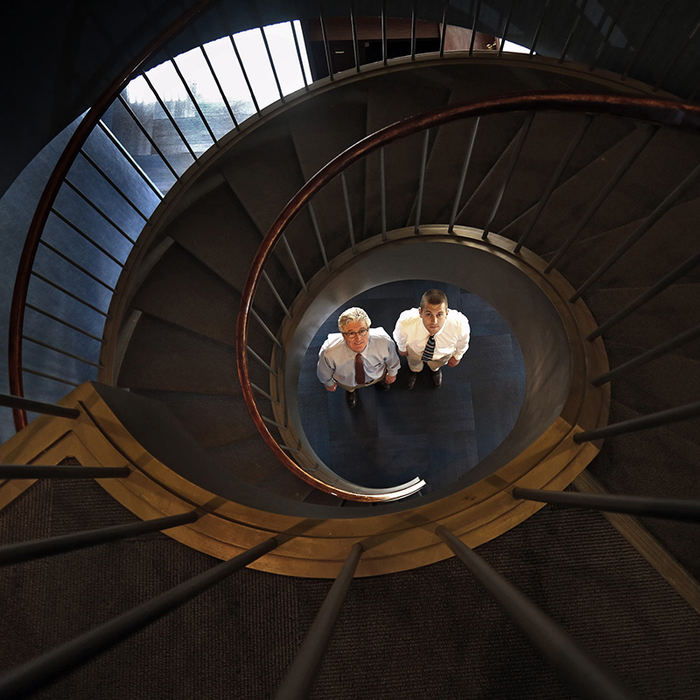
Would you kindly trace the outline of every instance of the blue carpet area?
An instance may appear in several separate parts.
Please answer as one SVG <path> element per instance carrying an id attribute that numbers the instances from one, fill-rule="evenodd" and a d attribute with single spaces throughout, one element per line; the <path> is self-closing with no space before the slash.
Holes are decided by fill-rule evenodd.
<path id="1" fill-rule="evenodd" d="M 318 456 L 344 478 L 367 487 L 389 487 L 418 476 L 426 479 L 426 493 L 451 483 L 475 466 L 503 440 L 515 424 L 525 393 L 525 368 L 519 345 L 507 324 L 493 308 L 479 297 L 455 286 L 431 280 L 412 280 L 381 285 L 353 298 L 332 314 L 317 332 L 306 354 L 299 379 L 299 402 L 303 427 Z M 344 391 L 327 392 L 318 381 L 315 372 L 319 349 L 329 333 L 337 331 L 337 317 L 347 307 L 360 306 L 370 315 L 373 327 L 382 326 L 391 335 L 398 315 L 402 310 L 418 306 L 421 294 L 434 286 L 447 292 L 450 307 L 462 311 L 469 319 L 471 330 L 470 347 L 458 367 L 443 367 L 443 386 L 437 390 L 433 387 L 429 371 L 424 369 L 411 393 L 406 388 L 409 371 L 404 357 L 397 381 L 387 393 L 371 387 L 358 391 L 359 405 L 352 411 L 347 407 Z"/>

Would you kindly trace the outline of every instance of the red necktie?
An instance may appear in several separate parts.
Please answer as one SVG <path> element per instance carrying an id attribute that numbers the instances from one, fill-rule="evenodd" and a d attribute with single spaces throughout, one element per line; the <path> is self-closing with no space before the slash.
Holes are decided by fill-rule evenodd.
<path id="1" fill-rule="evenodd" d="M 361 353 L 357 353 L 355 360 L 355 383 L 357 386 L 364 385 L 366 381 L 363 363 Z"/>

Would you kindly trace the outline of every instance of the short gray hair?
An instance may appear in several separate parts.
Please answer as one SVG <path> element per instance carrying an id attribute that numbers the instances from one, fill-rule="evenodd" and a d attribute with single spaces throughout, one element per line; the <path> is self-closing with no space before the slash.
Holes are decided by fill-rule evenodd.
<path id="1" fill-rule="evenodd" d="M 364 310 L 358 307 L 352 307 L 342 312 L 338 319 L 338 328 L 342 333 L 344 328 L 348 323 L 355 321 L 361 321 L 365 323 L 367 328 L 369 329 L 371 324 L 370 318 Z"/>

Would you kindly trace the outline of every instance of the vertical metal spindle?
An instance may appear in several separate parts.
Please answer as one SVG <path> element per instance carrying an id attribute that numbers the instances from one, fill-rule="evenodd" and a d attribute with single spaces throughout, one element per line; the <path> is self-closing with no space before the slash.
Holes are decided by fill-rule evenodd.
<path id="1" fill-rule="evenodd" d="M 656 283 L 640 295 L 587 336 L 587 340 L 593 340 L 626 317 L 641 306 L 659 294 L 677 280 L 681 278 L 697 266 L 700 262 L 700 252 L 685 261 L 668 273 Z"/>
<path id="2" fill-rule="evenodd" d="M 332 62 L 332 56 L 328 39 L 327 34 L 323 9 L 320 10 L 319 18 L 323 42 L 326 58 L 329 78 L 332 82 L 334 80 L 334 76 Z"/>
<path id="3" fill-rule="evenodd" d="M 206 63 L 213 79 L 216 85 L 223 102 L 232 121 L 235 129 L 239 129 L 239 125 L 229 101 L 223 89 L 218 76 L 215 71 L 208 55 L 203 45 L 200 45 L 199 48 Z"/>
<path id="4" fill-rule="evenodd" d="M 598 48 L 591 64 L 588 70 L 593 71 L 596 67 L 598 62 L 604 51 L 615 28 L 618 24 L 624 12 L 628 7 L 632 7 L 633 3 L 624 3 L 624 2 L 619 5 L 617 14 L 615 19 L 611 19 L 608 29 L 601 43 Z"/>
<path id="5" fill-rule="evenodd" d="M 250 313 L 256 320 L 259 324 L 263 330 L 268 336 L 277 346 L 281 348 L 282 346 L 280 342 L 255 310 L 251 306 Z"/>
<path id="6" fill-rule="evenodd" d="M 85 336 L 100 343 L 103 342 L 103 338 L 95 335 L 78 326 L 71 323 L 53 314 L 30 303 L 26 303 L 26 308 L 49 318 L 56 322 L 68 327 Z"/>
<path id="7" fill-rule="evenodd" d="M 384 146 L 379 149 L 380 169 L 380 201 L 381 217 L 382 241 L 387 241 L 387 219 L 386 196 L 385 158 Z"/>
<path id="8" fill-rule="evenodd" d="M 658 26 L 661 19 L 665 16 L 667 8 L 672 0 L 667 0 L 650 23 L 645 34 L 639 43 L 637 47 L 633 49 L 631 58 L 621 74 L 621 79 L 625 80 L 629 75 L 643 51 L 647 46 L 649 39 Z"/>
<path id="9" fill-rule="evenodd" d="M 327 647 L 342 604 L 352 581 L 363 550 L 361 544 L 355 543 L 352 548 L 340 572 L 334 582 L 311 626 L 294 660 L 288 669 L 282 682 L 275 696 L 275 700 L 302 700 L 308 697 L 316 670 L 320 664 Z"/>
<path id="10" fill-rule="evenodd" d="M 530 112 L 519 132 L 507 173 L 502 183 L 488 219 L 484 228 L 482 235 L 482 240 L 487 240 L 490 228 L 496 216 L 503 198 L 505 191 L 514 171 L 518 159 L 528 134 L 535 114 Z"/>
<path id="11" fill-rule="evenodd" d="M 439 54 L 441 58 L 444 57 L 445 45 L 447 26 L 447 12 L 449 1 L 443 5 L 442 19 L 441 21 L 440 42 Z"/>
<path id="12" fill-rule="evenodd" d="M 313 206 L 310 201 L 307 206 L 308 208 L 310 218 L 316 239 L 317 240 L 325 268 L 329 271 L 329 263 L 324 244 L 322 239 L 318 222 Z"/>
<path id="13" fill-rule="evenodd" d="M 410 52 L 411 60 L 415 62 L 416 50 L 416 17 L 415 2 L 413 2 L 411 6 L 411 28 L 410 45 L 411 49 Z"/>
<path id="14" fill-rule="evenodd" d="M 478 22 L 478 18 L 480 11 L 481 0 L 476 0 L 475 6 L 473 12 L 472 25 L 468 56 L 472 56 L 474 47 L 477 30 Z"/>
<path id="15" fill-rule="evenodd" d="M 256 113 L 260 114 L 260 108 L 258 103 L 250 80 L 241 57 L 234 38 L 233 35 L 229 35 L 229 38 L 245 82 L 255 109 Z"/>
<path id="16" fill-rule="evenodd" d="M 285 314 L 288 318 L 292 318 L 289 310 L 279 294 L 266 271 L 262 270 L 261 274 L 267 283 L 275 298 Z"/>
<path id="17" fill-rule="evenodd" d="M 577 131 L 576 131 L 549 182 L 545 192 L 538 202 L 535 212 L 529 225 L 520 236 L 514 249 L 514 253 L 518 253 L 534 228 L 543 210 L 550 198 L 559 180 L 570 160 L 574 152 L 582 140 L 585 134 L 592 122 L 592 115 L 587 115 L 581 122 Z"/>
<path id="18" fill-rule="evenodd" d="M 170 61 L 188 96 L 214 144 L 219 143 L 195 96 L 181 72 L 175 60 L 171 58 Z"/>
<path id="19" fill-rule="evenodd" d="M 669 62 L 666 68 L 658 79 L 654 84 L 653 91 L 657 91 L 665 81 L 666 78 L 675 66 L 680 56 L 684 53 L 688 46 L 700 29 L 700 18 L 696 23 L 692 31 L 688 35 Z M 689 99 L 693 99 L 696 91 L 693 91 Z"/>
<path id="20" fill-rule="evenodd" d="M 421 159 L 417 197 L 416 200 L 416 213 L 414 225 L 414 235 L 418 235 L 421 217 L 426 166 L 427 164 L 428 150 L 430 130 L 426 129 L 424 134 Z"/>
<path id="21" fill-rule="evenodd" d="M 535 606 L 532 602 L 445 527 L 440 525 L 435 532 L 448 544 L 454 553 L 466 566 L 476 579 L 501 606 L 550 663 L 560 670 L 562 676 L 581 697 L 609 700 L 622 700 L 633 698 L 610 673 L 597 666 L 566 632 L 563 628 Z"/>
<path id="22" fill-rule="evenodd" d="M 473 120 L 471 134 L 469 138 L 466 152 L 461 171 L 458 185 L 450 217 L 448 229 L 449 233 L 453 233 L 458 210 L 462 195 L 467 173 L 470 163 L 475 142 L 479 125 L 480 117 L 477 117 Z"/>
<path id="23" fill-rule="evenodd" d="M 354 2 L 351 0 L 350 5 L 350 14 L 351 32 L 356 72 L 360 73 L 360 67 L 359 48 L 355 15 L 354 8 Z"/>
<path id="24" fill-rule="evenodd" d="M 356 245 L 352 215 L 350 202 L 345 174 L 344 170 L 340 175 L 347 221 L 352 253 L 356 253 Z"/>
<path id="25" fill-rule="evenodd" d="M 386 5 L 386 0 L 382 0 L 381 15 L 381 30 L 382 52 L 382 61 L 384 66 L 386 66 L 388 58 L 387 35 L 387 28 Z"/>
<path id="26" fill-rule="evenodd" d="M 502 54 L 506 41 L 507 33 L 509 29 L 513 10 L 515 5 L 515 0 L 511 0 L 509 8 L 501 35 L 501 44 L 499 48 L 498 54 L 499 58 Z"/>
<path id="27" fill-rule="evenodd" d="M 552 0 L 546 0 L 534 35 L 531 43 L 531 47 L 529 53 L 530 56 L 534 55 L 536 46 L 544 21 L 547 11 Z"/>
<path id="28" fill-rule="evenodd" d="M 259 30 L 262 37 L 269 63 L 272 72 L 279 96 L 281 101 L 285 103 L 285 99 L 279 79 L 274 61 L 271 52 L 264 27 L 260 27 Z"/>
<path id="29" fill-rule="evenodd" d="M 629 169 L 634 161 L 644 149 L 654 135 L 656 129 L 645 124 L 643 136 L 635 148 L 629 152 L 625 158 L 620 161 L 616 170 L 605 186 L 601 189 L 575 227 L 545 269 L 545 273 L 549 273 L 559 262 L 564 256 L 588 222 L 597 211 L 603 202 Z"/>
<path id="30" fill-rule="evenodd" d="M 600 386 L 614 379 L 625 372 L 642 365 L 658 357 L 660 357 L 668 353 L 672 350 L 699 337 L 700 337 L 700 325 L 698 325 L 654 347 L 624 363 L 597 377 L 591 382 L 595 386 Z"/>
<path id="31" fill-rule="evenodd" d="M 180 178 L 180 176 L 153 138 L 126 101 L 120 93 L 117 98 L 127 112 L 131 117 L 138 128 L 150 144 L 154 151 L 156 152 L 177 182 Z"/>
<path id="32" fill-rule="evenodd" d="M 125 160 L 127 160 L 132 167 L 139 175 L 145 183 L 153 192 L 159 200 L 163 199 L 164 195 L 130 153 L 112 131 L 106 125 L 101 119 L 97 124 L 103 132 L 117 149 Z"/>
<path id="33" fill-rule="evenodd" d="M 304 85 L 305 91 L 308 91 L 309 87 L 308 81 L 307 79 L 300 46 L 294 21 L 290 21 L 290 25 L 292 33 L 294 40 L 297 57 L 299 64 Z"/>
<path id="34" fill-rule="evenodd" d="M 588 0 L 583 0 L 582 6 L 580 8 L 576 7 L 576 16 L 574 22 L 566 40 L 559 59 L 558 62 L 563 63 L 576 31 L 584 14 L 587 3 Z"/>
<path id="35" fill-rule="evenodd" d="M 142 76 L 168 120 L 175 130 L 184 145 L 190 154 L 195 162 L 198 158 L 173 116 L 170 112 L 148 77 L 146 73 L 143 73 Z"/>
<path id="36" fill-rule="evenodd" d="M 251 356 L 259 363 L 273 376 L 277 376 L 277 372 L 257 353 L 248 345 L 246 345 L 246 349 Z"/>
<path id="37" fill-rule="evenodd" d="M 649 230 L 678 200 L 691 184 L 695 182 L 700 174 L 700 164 L 698 164 L 655 208 L 649 215 L 642 220 L 630 236 L 622 242 L 590 276 L 579 288 L 573 296 L 572 301 L 576 300 L 633 246 L 637 242 L 646 234 Z"/>
<path id="38" fill-rule="evenodd" d="M 124 263 L 98 243 L 91 238 L 58 210 L 52 207 L 50 211 L 51 213 L 62 221 L 97 250 L 99 251 L 122 269 L 124 267 Z"/>
<path id="39" fill-rule="evenodd" d="M 306 291 L 307 287 L 298 265 L 295 257 L 292 251 L 287 238 L 285 234 L 282 234 L 280 239 L 285 248 L 287 252 L 298 279 L 300 283 L 302 288 Z"/>

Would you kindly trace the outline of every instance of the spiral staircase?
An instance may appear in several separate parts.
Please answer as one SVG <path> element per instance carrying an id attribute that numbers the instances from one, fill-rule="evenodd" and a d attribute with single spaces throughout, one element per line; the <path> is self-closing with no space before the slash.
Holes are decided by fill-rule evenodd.
<path id="1" fill-rule="evenodd" d="M 36 697 L 267 697 L 278 687 L 326 594 L 354 542 L 365 550 L 310 696 L 569 697 L 569 677 L 558 678 L 433 531 L 458 500 L 488 498 L 466 479 L 448 489 L 387 504 L 348 499 L 334 487 L 318 487 L 313 459 L 283 465 L 307 439 L 296 420 L 295 342 L 352 296 L 397 278 L 416 278 L 431 259 L 430 246 L 449 246 L 456 263 L 435 252 L 434 278 L 459 285 L 462 267 L 477 280 L 483 252 L 557 289 L 562 301 L 586 284 L 581 300 L 569 312 L 582 338 L 603 326 L 602 339 L 581 342 L 582 385 L 686 333 L 670 350 L 580 393 L 592 398 L 576 428 L 618 423 L 697 402 L 699 308 L 695 224 L 700 197 L 697 135 L 654 120 L 658 113 L 637 111 L 632 118 L 593 110 L 485 110 L 380 144 L 312 194 L 266 259 L 252 302 L 242 357 L 258 395 L 258 419 L 247 417 L 251 395 L 235 369 L 236 315 L 249 310 L 249 268 L 263 239 L 297 191 L 340 152 L 399 119 L 533 90 L 650 99 L 660 87 L 692 100 L 694 86 L 678 82 L 695 54 L 694 31 L 684 31 L 676 52 L 660 61 L 652 25 L 669 34 L 679 26 L 668 7 L 650 7 L 647 22 L 621 2 L 597 15 L 584 3 L 548 10 L 549 2 L 518 9 L 481 2 L 440 8 L 390 7 L 382 17 L 424 17 L 501 36 L 514 31 L 541 56 L 443 52 L 392 60 L 326 78 L 264 109 L 198 158 L 163 198 L 109 145 L 116 166 L 109 174 L 138 206 L 117 223 L 126 235 L 105 235 L 103 245 L 119 264 L 99 260 L 90 280 L 60 270 L 55 278 L 74 295 L 69 302 L 35 274 L 33 305 L 24 333 L 25 395 L 82 408 L 75 429 L 55 418 L 38 418 L 3 446 L 4 462 L 132 464 L 130 479 L 5 481 L 0 522 L 3 541 L 9 543 L 178 513 L 194 507 L 200 520 L 162 534 L 141 535 L 2 569 L 0 581 L 8 603 L 4 669 L 9 670 L 211 567 L 211 556 L 226 559 L 281 532 L 291 539 L 203 594 L 39 691 Z M 699 639 L 696 524 L 647 518 L 642 522 L 523 501 L 516 511 L 509 492 L 499 515 L 463 510 L 461 526 L 471 546 L 640 696 L 694 698 L 700 672 L 694 650 Z M 577 490 L 687 498 L 697 495 L 698 420 L 676 421 L 591 444 L 537 484 Z M 82 311 L 79 325 L 100 341 L 71 336 L 59 361 L 39 348 L 36 335 L 81 295 L 103 312 Z M 205 13 L 150 62 L 216 36 L 214 16 Z M 502 491 L 505 473 L 527 450 L 513 442 L 481 470 L 495 493 Z M 288 15 L 265 7 L 255 19 L 225 9 L 229 32 Z M 639 239 L 591 286 L 588 277 L 632 236 Z M 66 400 L 54 377 L 58 366 L 70 383 L 98 379 L 100 386 L 82 385 Z M 381 9 L 358 4 L 332 8 L 349 17 L 378 16 Z M 42 247 L 38 273 L 47 276 L 58 264 Z M 317 7 L 294 7 L 294 18 L 318 18 Z M 615 315 L 637 299 L 640 307 L 618 321 Z M 409 543 L 390 537 L 410 523 Z M 49 244 L 61 249 L 61 234 L 54 229 Z M 526 316 L 502 301 L 503 314 Z M 677 275 L 652 296 L 654 289 L 674 270 Z M 56 447 L 72 429 L 69 447 Z"/>

